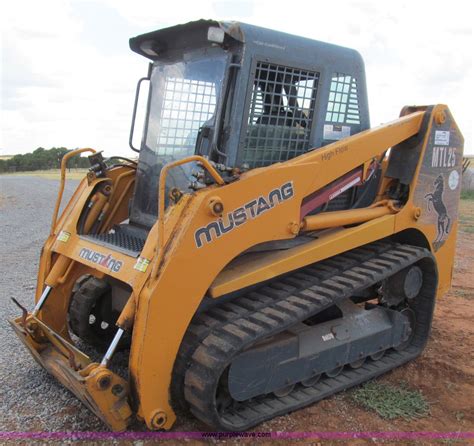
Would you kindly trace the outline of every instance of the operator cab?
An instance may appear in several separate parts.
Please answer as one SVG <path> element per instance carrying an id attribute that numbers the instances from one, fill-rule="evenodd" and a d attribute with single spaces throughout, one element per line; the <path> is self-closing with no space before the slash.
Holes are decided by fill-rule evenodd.
<path id="1" fill-rule="evenodd" d="M 206 156 L 211 160 L 232 167 L 256 168 L 287 160 L 370 127 L 364 67 L 361 56 L 354 50 L 316 41 L 242 23 L 201 20 L 140 35 L 130 40 L 131 49 L 151 60 L 150 83 L 147 111 L 139 157 L 136 185 L 131 207 L 130 223 L 149 229 L 157 219 L 157 189 L 160 170 L 164 164 L 194 154 Z M 196 178 L 191 175 L 197 166 L 188 164 L 171 170 L 166 186 L 188 192 L 190 183 L 196 184 Z M 338 197 L 346 209 L 355 199 L 353 192 Z"/>
<path id="2" fill-rule="evenodd" d="M 89 235 L 96 241 L 138 256 L 157 217 L 159 173 L 165 164 L 196 154 L 230 168 L 251 169 L 282 162 L 364 130 L 370 128 L 364 67 L 361 56 L 355 50 L 241 23 L 200 20 L 141 35 L 129 40 L 132 50 L 150 59 L 148 76 L 139 81 L 130 137 L 131 148 L 139 153 L 139 158 L 134 193 L 130 204 L 129 223 L 115 226 L 112 234 Z M 314 212 L 368 206 L 376 189 L 378 178 L 375 174 L 369 184 L 348 189 Z M 166 198 L 174 187 L 185 193 L 205 186 L 199 166 L 189 163 L 172 169 L 167 176 Z M 141 83 L 145 80 L 150 82 L 141 146 L 137 148 L 132 145 L 136 106 Z"/>

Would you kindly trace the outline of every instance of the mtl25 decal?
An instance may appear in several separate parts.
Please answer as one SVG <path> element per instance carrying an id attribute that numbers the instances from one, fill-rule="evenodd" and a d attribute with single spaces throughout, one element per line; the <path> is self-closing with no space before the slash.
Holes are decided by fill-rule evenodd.
<path id="1" fill-rule="evenodd" d="M 444 244 L 450 233 L 454 222 L 457 218 L 458 212 L 458 205 L 461 183 L 463 140 L 457 128 L 453 125 L 449 115 L 444 125 L 432 129 L 419 174 L 418 183 L 415 193 L 414 201 L 422 210 L 420 222 L 424 224 L 434 225 L 436 234 L 432 241 L 433 249 L 437 252 Z"/>

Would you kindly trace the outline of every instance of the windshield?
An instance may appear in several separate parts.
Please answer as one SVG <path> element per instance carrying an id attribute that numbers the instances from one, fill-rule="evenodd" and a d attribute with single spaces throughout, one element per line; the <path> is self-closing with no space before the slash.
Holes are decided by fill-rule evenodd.
<path id="1" fill-rule="evenodd" d="M 226 55 L 220 50 L 211 54 L 209 51 L 188 55 L 178 61 L 166 63 L 159 62 L 154 65 L 151 78 L 150 86 L 148 119 L 145 125 L 145 132 L 139 158 L 139 164 L 130 220 L 148 226 L 154 225 L 157 214 L 157 189 L 160 170 L 165 164 L 194 154 L 199 130 L 203 125 L 213 126 L 216 116 L 216 108 L 221 90 L 226 64 Z M 195 166 L 191 163 L 171 169 L 167 177 L 167 194 L 171 188 L 176 187 L 186 192 L 191 178 L 191 172 Z"/>

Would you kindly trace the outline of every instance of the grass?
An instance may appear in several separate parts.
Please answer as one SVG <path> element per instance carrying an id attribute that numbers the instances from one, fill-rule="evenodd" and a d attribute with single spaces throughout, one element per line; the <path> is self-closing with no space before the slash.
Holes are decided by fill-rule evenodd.
<path id="1" fill-rule="evenodd" d="M 410 390 L 405 382 L 402 382 L 397 386 L 376 381 L 370 381 L 361 387 L 353 391 L 351 395 L 352 399 L 358 404 L 365 408 L 376 412 L 381 418 L 390 419 L 402 418 L 408 420 L 427 416 L 430 412 L 429 404 L 425 399 L 420 390 Z"/>
<path id="2" fill-rule="evenodd" d="M 460 209 L 459 222 L 461 231 L 469 233 L 474 233 L 474 191 L 463 191 L 461 195 Z"/>
<path id="3" fill-rule="evenodd" d="M 460 297 L 465 299 L 469 299 L 469 300 L 474 298 L 472 291 L 460 288 L 454 288 L 453 290 L 454 294 L 456 297 Z"/>
<path id="4" fill-rule="evenodd" d="M 42 170 L 23 172 L 19 172 L 9 173 L 5 175 L 24 176 L 36 176 L 47 179 L 55 179 L 60 180 L 60 169 L 52 169 L 50 170 Z M 66 175 L 66 179 L 82 179 L 86 174 L 88 170 L 87 168 L 80 168 L 78 169 L 73 169 L 67 170 Z"/>
<path id="5" fill-rule="evenodd" d="M 474 190 L 464 190 L 462 191 L 461 192 L 461 200 L 474 200 Z"/>

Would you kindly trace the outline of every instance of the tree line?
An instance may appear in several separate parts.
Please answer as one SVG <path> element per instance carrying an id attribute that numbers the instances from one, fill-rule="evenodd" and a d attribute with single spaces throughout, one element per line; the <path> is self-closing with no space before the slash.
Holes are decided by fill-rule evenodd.
<path id="1" fill-rule="evenodd" d="M 7 172 L 33 171 L 40 170 L 58 169 L 60 166 L 62 158 L 65 154 L 71 151 L 64 147 L 45 149 L 41 147 L 30 153 L 16 155 L 9 159 L 0 159 L 0 173 Z M 78 156 L 68 160 L 68 167 L 73 168 L 86 168 L 90 165 L 87 158 Z"/>

